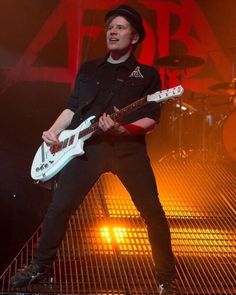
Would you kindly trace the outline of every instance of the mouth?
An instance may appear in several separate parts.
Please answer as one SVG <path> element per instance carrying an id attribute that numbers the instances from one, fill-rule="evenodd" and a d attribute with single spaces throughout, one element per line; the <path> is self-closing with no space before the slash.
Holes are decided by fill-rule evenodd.
<path id="1" fill-rule="evenodd" d="M 112 37 L 113 38 L 109 38 L 109 43 L 115 43 L 119 41 L 119 39 Z"/>

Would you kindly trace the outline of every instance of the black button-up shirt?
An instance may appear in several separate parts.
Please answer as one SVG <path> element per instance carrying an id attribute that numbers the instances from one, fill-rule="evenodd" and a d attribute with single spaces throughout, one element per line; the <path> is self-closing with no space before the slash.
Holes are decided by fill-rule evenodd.
<path id="1" fill-rule="evenodd" d="M 67 108 L 71 109 L 75 114 L 72 121 L 72 128 L 78 127 L 82 120 L 92 115 L 100 116 L 103 112 L 110 113 L 114 113 L 114 106 L 120 109 L 148 94 L 161 90 L 161 83 L 159 74 L 153 67 L 141 64 L 140 65 L 132 54 L 125 62 L 117 64 L 107 63 L 106 58 L 87 62 L 82 65 L 76 79 L 75 86 L 68 100 Z M 122 118 L 122 123 L 124 124 L 131 123 L 142 118 L 147 117 L 158 121 L 160 114 L 160 104 L 154 102 L 150 102 L 145 106 L 133 112 Z"/>

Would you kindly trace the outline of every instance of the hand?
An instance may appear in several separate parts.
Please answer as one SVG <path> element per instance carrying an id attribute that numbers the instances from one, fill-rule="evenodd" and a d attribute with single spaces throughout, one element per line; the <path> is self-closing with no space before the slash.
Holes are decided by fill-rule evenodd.
<path id="1" fill-rule="evenodd" d="M 51 146 L 59 143 L 58 135 L 52 130 L 46 130 L 48 131 L 44 131 L 42 135 L 42 138 L 47 145 Z"/>
<path id="2" fill-rule="evenodd" d="M 120 134 L 120 124 L 117 122 L 111 119 L 110 115 L 103 113 L 104 114 L 100 117 L 98 122 L 99 128 L 105 132 L 110 132 L 108 133 L 113 134 L 115 135 Z M 118 110 L 115 106 L 114 109 L 117 113 Z"/>

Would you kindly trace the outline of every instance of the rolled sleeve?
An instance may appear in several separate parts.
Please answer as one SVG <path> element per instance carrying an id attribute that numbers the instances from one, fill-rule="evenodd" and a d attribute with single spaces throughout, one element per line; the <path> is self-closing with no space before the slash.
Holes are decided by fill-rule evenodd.
<path id="1" fill-rule="evenodd" d="M 79 106 L 79 99 L 78 86 L 78 82 L 80 70 L 79 73 L 77 75 L 75 82 L 74 87 L 68 99 L 66 106 L 66 107 L 75 113 Z"/>

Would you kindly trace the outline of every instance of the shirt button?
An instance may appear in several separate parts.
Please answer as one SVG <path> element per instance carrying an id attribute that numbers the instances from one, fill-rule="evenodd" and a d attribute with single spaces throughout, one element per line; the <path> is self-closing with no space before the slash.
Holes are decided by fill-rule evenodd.
<path id="1" fill-rule="evenodd" d="M 98 85 L 101 83 L 98 81 L 95 83 Z"/>

